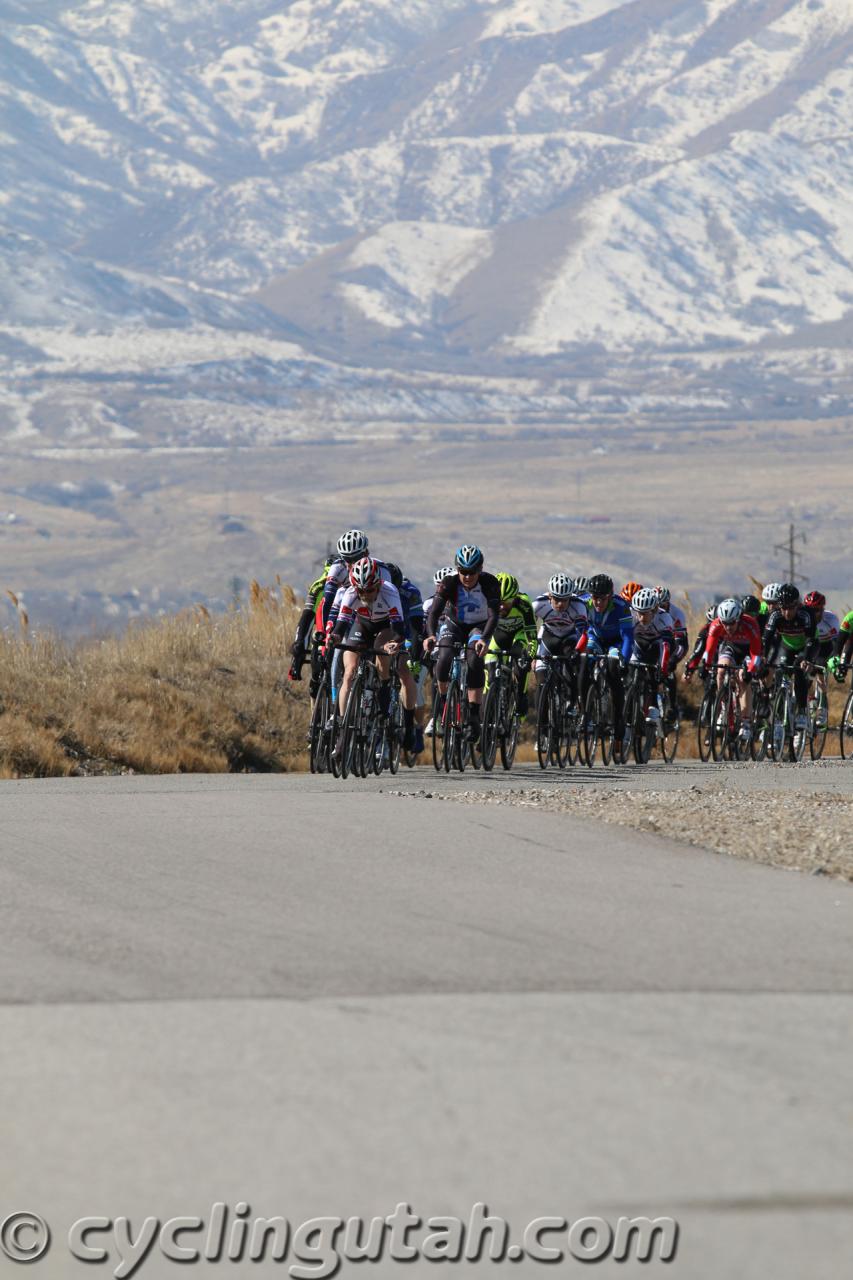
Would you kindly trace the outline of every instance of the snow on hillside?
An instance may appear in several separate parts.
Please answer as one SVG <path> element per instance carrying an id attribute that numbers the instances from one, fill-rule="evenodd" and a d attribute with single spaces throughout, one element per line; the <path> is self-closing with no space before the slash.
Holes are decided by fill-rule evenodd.
<path id="1" fill-rule="evenodd" d="M 767 342 L 846 343 L 853 297 L 853 0 L 306 0 L 272 6 L 265 0 L 0 0 L 0 284 L 8 346 L 29 326 L 108 332 L 119 326 L 242 331 L 318 353 L 340 383 L 362 384 L 354 366 L 477 375 L 486 398 L 489 378 L 515 376 L 533 361 L 537 378 L 573 376 L 595 352 L 623 360 L 680 352 L 724 351 Z M 765 370 L 758 355 L 751 358 L 753 404 L 766 393 Z"/>

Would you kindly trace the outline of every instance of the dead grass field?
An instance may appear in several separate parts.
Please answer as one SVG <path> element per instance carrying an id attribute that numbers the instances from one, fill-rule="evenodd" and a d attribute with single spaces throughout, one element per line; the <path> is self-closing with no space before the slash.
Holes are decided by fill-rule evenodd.
<path id="1" fill-rule="evenodd" d="M 149 773 L 251 771 L 286 771 L 306 767 L 304 732 L 308 714 L 307 684 L 287 681 L 288 651 L 300 607 L 288 586 L 263 587 L 253 582 L 247 606 L 214 618 L 202 608 L 130 628 L 122 636 L 69 644 L 47 634 L 30 638 L 24 625 L 17 636 L 0 636 L 0 777 L 59 776 L 130 771 Z"/>

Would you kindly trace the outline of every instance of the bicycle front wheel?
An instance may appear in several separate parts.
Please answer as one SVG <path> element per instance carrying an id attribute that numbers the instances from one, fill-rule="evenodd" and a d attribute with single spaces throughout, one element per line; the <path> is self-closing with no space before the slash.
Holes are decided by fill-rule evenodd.
<path id="1" fill-rule="evenodd" d="M 828 729 L 828 711 L 827 696 L 824 689 L 819 686 L 816 690 L 816 698 L 810 703 L 809 712 L 809 742 L 810 756 L 813 761 L 821 758 L 824 751 Z"/>
<path id="2" fill-rule="evenodd" d="M 328 736 L 325 730 L 326 723 L 331 713 L 331 702 L 329 692 L 324 683 L 319 690 L 315 699 L 310 725 L 309 750 L 309 767 L 311 773 L 319 773 L 326 772 L 328 768 Z"/>
<path id="3" fill-rule="evenodd" d="M 536 731 L 536 744 L 537 758 L 541 769 L 545 770 L 552 761 L 552 727 L 555 708 L 553 681 L 549 680 L 538 689 L 538 697 Z"/>
<path id="4" fill-rule="evenodd" d="M 700 760 L 705 764 L 711 759 L 712 751 L 712 732 L 715 692 L 713 688 L 705 689 L 697 718 L 697 743 Z"/>
<path id="5" fill-rule="evenodd" d="M 511 687 L 505 701 L 502 729 L 499 740 L 502 766 L 507 772 L 512 768 L 517 748 L 519 733 L 519 718 L 517 712 L 517 701 L 515 689 Z"/>
<path id="6" fill-rule="evenodd" d="M 600 710 L 598 691 L 593 683 L 587 691 L 584 707 L 584 714 L 582 728 L 582 735 L 584 747 L 585 763 L 590 769 L 594 766 L 598 747 Z"/>
<path id="7" fill-rule="evenodd" d="M 844 760 L 853 757 L 853 689 L 846 700 L 839 730 L 841 755 Z"/>
<path id="8" fill-rule="evenodd" d="M 499 709 L 498 686 L 492 681 L 488 690 L 483 704 L 482 717 L 482 766 L 485 771 L 490 771 L 494 768 L 498 745 L 498 717 Z"/>

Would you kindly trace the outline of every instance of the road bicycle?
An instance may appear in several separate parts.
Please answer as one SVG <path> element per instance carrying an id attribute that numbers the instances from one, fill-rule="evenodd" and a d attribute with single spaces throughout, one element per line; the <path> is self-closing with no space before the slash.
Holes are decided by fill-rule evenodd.
<path id="1" fill-rule="evenodd" d="M 756 679 L 753 683 L 753 718 L 752 723 L 753 731 L 750 746 L 750 755 L 752 760 L 756 762 L 764 761 L 769 752 L 772 718 L 771 694 L 761 679 Z"/>
<path id="2" fill-rule="evenodd" d="M 770 755 L 774 762 L 797 762 L 801 760 L 805 750 L 806 732 L 798 732 L 796 726 L 798 713 L 796 701 L 793 669 L 786 667 L 776 667 L 776 681 L 771 703 L 771 720 L 769 742 Z"/>
<path id="3" fill-rule="evenodd" d="M 663 696 L 660 690 L 654 688 L 650 673 L 658 667 L 643 663 L 631 663 L 626 687 L 624 720 L 625 730 L 620 752 L 621 763 L 627 763 L 629 751 L 633 753 L 636 764 L 647 764 L 663 730 Z"/>
<path id="4" fill-rule="evenodd" d="M 474 769 L 480 769 L 481 760 L 479 735 L 472 734 L 468 693 L 467 645 L 461 641 L 454 642 L 448 686 L 440 716 L 434 715 L 440 703 L 434 699 L 433 746 L 433 763 L 437 771 L 451 772 L 452 767 L 463 773 L 469 761 Z"/>
<path id="5" fill-rule="evenodd" d="M 670 764 L 674 762 L 678 748 L 681 725 L 680 712 L 674 677 L 663 680 L 660 690 L 659 708 L 661 713 L 660 730 L 658 736 L 658 743 L 664 763 Z"/>
<path id="6" fill-rule="evenodd" d="M 320 681 L 320 685 L 315 696 L 309 726 L 309 767 L 311 773 L 325 773 L 330 769 L 335 715 L 335 708 L 332 696 L 331 671 L 331 655 L 325 655 L 319 660 L 322 664 Z"/>
<path id="7" fill-rule="evenodd" d="M 608 766 L 614 755 L 615 727 L 613 703 L 608 676 L 609 663 L 616 660 L 601 654 L 585 660 L 593 665 L 585 693 L 581 734 L 583 761 L 590 769 L 594 765 L 597 753 L 600 747 L 602 765 Z"/>
<path id="8" fill-rule="evenodd" d="M 351 772 L 354 776 L 367 777 L 368 773 L 380 773 L 386 761 L 385 749 L 387 745 L 390 754 L 402 737 L 402 731 L 397 738 L 396 727 L 389 727 L 390 715 L 381 711 L 381 678 L 374 660 L 377 654 L 384 655 L 384 650 L 366 649 L 348 645 L 337 645 L 337 650 L 357 652 L 359 658 L 343 714 L 337 730 L 332 761 L 339 771 L 336 775 L 346 779 Z M 399 747 L 397 746 L 395 771 L 399 763 Z M 394 692 L 392 679 L 391 700 Z"/>
<path id="9" fill-rule="evenodd" d="M 518 743 L 520 718 L 518 710 L 518 698 L 522 676 L 520 669 L 520 659 L 500 650 L 495 661 L 489 661 L 489 684 L 483 704 L 482 717 L 482 764 L 485 771 L 493 770 L 499 746 L 502 766 L 506 771 L 512 768 Z"/>
<path id="10" fill-rule="evenodd" d="M 737 678 L 737 668 L 732 664 L 718 664 L 712 669 L 720 674 L 713 706 L 711 729 L 711 752 L 715 762 L 744 759 L 749 747 L 741 738 L 740 688 Z"/>
<path id="11" fill-rule="evenodd" d="M 551 766 L 563 769 L 567 764 L 573 766 L 579 757 L 582 714 L 576 690 L 576 680 L 572 681 L 572 670 L 577 671 L 577 659 L 575 655 L 554 656 L 545 654 L 542 659 L 544 669 L 538 682 L 537 699 L 536 748 L 540 768 Z"/>
<path id="12" fill-rule="evenodd" d="M 815 680 L 810 692 L 807 704 L 807 716 L 808 724 L 807 733 L 811 760 L 821 759 L 824 751 L 829 724 L 828 695 L 826 680 L 826 669 L 821 666 L 814 666 Z"/>

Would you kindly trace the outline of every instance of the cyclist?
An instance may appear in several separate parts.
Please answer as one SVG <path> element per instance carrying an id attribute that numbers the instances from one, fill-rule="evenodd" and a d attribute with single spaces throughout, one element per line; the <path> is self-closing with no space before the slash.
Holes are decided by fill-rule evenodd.
<path id="1" fill-rule="evenodd" d="M 828 668 L 839 683 L 843 683 L 849 666 L 853 657 L 853 611 L 849 611 L 841 621 L 834 654 L 827 664 Z"/>
<path id="2" fill-rule="evenodd" d="M 337 620 L 329 626 L 328 641 L 333 647 L 346 639 L 348 647 L 343 656 L 344 673 L 338 699 L 339 713 L 343 715 L 359 661 L 359 651 L 379 649 L 375 660 L 380 674 L 379 712 L 387 715 L 390 703 L 390 659 L 401 650 L 404 637 L 404 617 L 399 593 L 391 582 L 383 579 L 380 564 L 366 555 L 351 566 L 348 575 L 350 584 L 341 597 Z M 340 738 L 335 749 L 339 754 L 343 742 Z"/>
<path id="3" fill-rule="evenodd" d="M 752 697 L 751 680 L 760 670 L 762 662 L 762 644 L 760 630 L 756 619 L 746 614 L 739 600 L 730 597 L 716 607 L 716 618 L 710 625 L 702 661 L 704 667 L 712 666 L 716 658 L 720 668 L 734 667 L 741 711 L 741 738 L 747 743 L 752 739 Z M 721 687 L 724 677 L 724 670 L 717 671 L 717 687 Z"/>
<path id="4" fill-rule="evenodd" d="M 299 681 L 308 652 L 308 638 L 312 623 L 316 623 L 318 604 L 322 599 L 323 589 L 332 561 L 327 561 L 320 576 L 311 583 L 306 590 L 306 595 L 290 651 L 292 659 L 287 678 L 292 681 Z M 309 685 L 309 695 L 313 700 L 319 687 L 321 676 L 321 658 L 318 652 L 312 648 L 312 672 Z M 318 629 L 322 631 L 322 624 Z"/>
<path id="5" fill-rule="evenodd" d="M 755 619 L 763 636 L 767 618 L 769 615 L 761 610 L 761 601 L 755 596 L 750 594 L 742 597 L 740 601 L 744 614 Z"/>
<path id="6" fill-rule="evenodd" d="M 500 601 L 499 618 L 486 655 L 487 685 L 500 652 L 508 653 L 513 657 L 518 689 L 517 710 L 522 719 L 527 713 L 529 672 L 536 649 L 536 626 L 532 605 L 528 595 L 520 591 L 518 579 L 514 575 L 499 571 L 496 576 L 500 587 Z"/>
<path id="7" fill-rule="evenodd" d="M 689 646 L 686 614 L 679 607 L 672 604 L 670 588 L 660 585 L 654 588 L 659 600 L 659 609 L 668 614 L 672 621 L 673 641 L 665 676 L 670 693 L 670 705 L 674 713 L 676 705 L 676 681 L 678 664 L 686 657 Z"/>
<path id="8" fill-rule="evenodd" d="M 457 572 L 455 565 L 449 565 L 437 569 L 433 576 L 433 595 L 424 601 L 424 613 L 425 623 L 432 605 L 435 587 L 446 578 L 455 576 Z M 418 686 L 418 707 L 419 715 L 425 715 L 425 706 L 424 687 L 427 671 L 432 661 L 430 655 L 425 654 L 421 666 L 420 675 L 416 677 Z M 425 736 L 432 736 L 435 727 L 431 716 L 423 731 Z M 441 625 L 439 625 L 439 637 L 441 633 Z"/>
<path id="9" fill-rule="evenodd" d="M 660 600 L 657 588 L 640 588 L 634 595 L 631 602 L 631 614 L 633 622 L 633 645 L 628 668 L 642 664 L 649 667 L 650 687 L 655 703 L 648 710 L 649 717 L 655 720 L 659 719 L 656 698 L 659 682 L 666 678 L 669 670 L 671 654 L 674 646 L 674 630 L 672 618 L 668 612 L 660 607 Z M 635 679 L 635 672 L 630 672 L 629 680 Z"/>
<path id="10" fill-rule="evenodd" d="M 812 611 L 815 617 L 818 646 L 816 657 L 816 662 L 825 669 L 836 651 L 841 625 L 837 615 L 826 609 L 826 598 L 821 592 L 813 590 L 806 595 L 803 601 L 804 606 Z M 827 722 L 826 706 L 817 713 L 816 726 L 823 729 Z M 818 671 L 816 678 L 825 695 L 827 694 L 825 672 Z"/>
<path id="11" fill-rule="evenodd" d="M 437 584 L 426 622 L 425 650 L 438 649 L 435 671 L 440 697 L 437 712 L 437 720 L 442 716 L 455 643 L 465 643 L 468 674 L 469 734 L 475 740 L 480 734 L 480 708 L 485 680 L 484 656 L 498 621 L 500 605 L 500 586 L 496 577 L 483 571 L 484 557 L 480 548 L 471 544 L 465 544 L 457 550 L 454 560 L 457 572 L 454 576 L 445 578 Z M 436 629 L 441 618 L 441 629 L 437 638 Z"/>
<path id="12" fill-rule="evenodd" d="M 576 647 L 578 652 L 607 657 L 606 676 L 613 703 L 614 715 L 614 729 L 617 739 L 621 740 L 624 735 L 624 693 L 622 670 L 630 658 L 633 648 L 633 624 L 629 605 L 622 599 L 614 596 L 613 580 L 608 575 L 601 573 L 593 576 L 590 582 L 590 598 L 587 602 L 587 626 L 580 636 Z M 581 666 L 579 691 L 582 702 L 586 697 L 591 672 L 589 663 L 585 662 Z"/>
<path id="13" fill-rule="evenodd" d="M 336 545 L 336 554 L 325 565 L 321 582 L 319 578 L 309 586 L 291 650 L 292 662 L 288 675 L 291 680 L 301 679 L 301 670 L 306 657 L 308 635 L 312 620 L 316 621 L 318 631 L 326 630 L 332 606 L 340 588 L 349 586 L 348 567 L 368 553 L 368 537 L 362 530 L 350 529 L 340 536 Z M 312 670 L 312 686 L 319 686 L 319 671 Z M 382 575 L 388 580 L 387 571 Z M 322 605 L 322 614 L 317 613 Z"/>
<path id="14" fill-rule="evenodd" d="M 783 584 L 776 582 L 765 584 L 762 592 L 759 617 L 762 634 L 770 617 L 779 607 L 779 597 Z"/>
<path id="15" fill-rule="evenodd" d="M 764 636 L 765 654 L 768 665 L 773 665 L 781 654 L 779 666 L 793 671 L 794 677 L 797 714 L 795 729 L 797 734 L 805 732 L 807 726 L 806 707 L 811 667 L 818 648 L 817 627 L 814 613 L 801 604 L 799 590 L 794 583 L 781 584 L 778 596 L 778 609 L 772 612 L 766 626 Z"/>
<path id="16" fill-rule="evenodd" d="M 684 678 L 685 682 L 689 682 L 701 662 L 705 650 L 710 627 L 716 617 L 717 605 L 710 605 L 705 612 L 706 622 L 698 633 L 691 653 L 685 665 Z"/>

